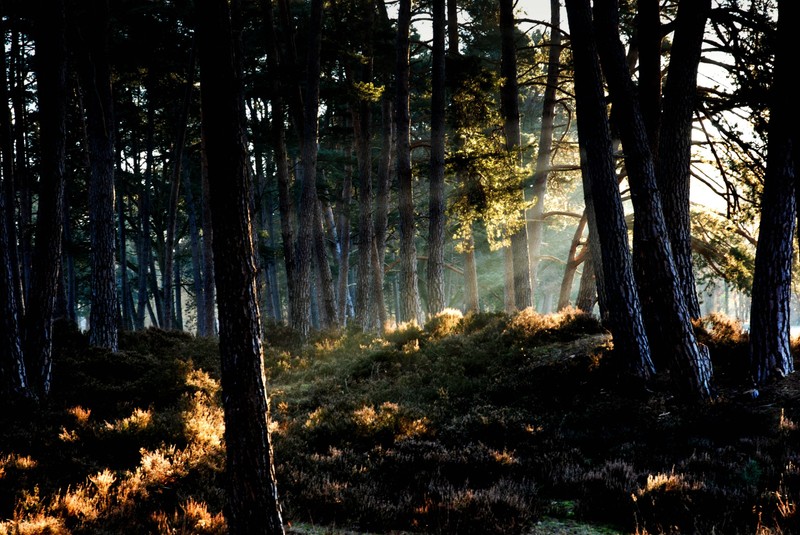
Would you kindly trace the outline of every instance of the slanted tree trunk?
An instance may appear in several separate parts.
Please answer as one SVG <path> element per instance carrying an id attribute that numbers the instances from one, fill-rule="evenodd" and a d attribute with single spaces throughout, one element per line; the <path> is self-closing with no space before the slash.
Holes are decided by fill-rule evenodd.
<path id="1" fill-rule="evenodd" d="M 691 247 L 690 196 L 692 129 L 697 89 L 697 76 L 706 22 L 711 9 L 711 0 L 682 0 L 679 4 L 667 75 L 663 95 L 663 113 L 660 122 L 658 153 L 664 156 L 657 158 L 656 175 L 676 271 L 681 291 L 691 318 L 699 318 L 701 314 L 696 288 Z"/>
<path id="2" fill-rule="evenodd" d="M 796 3 L 785 0 L 778 2 L 778 41 L 771 95 L 767 166 L 761 202 L 761 214 L 752 291 L 749 344 L 752 379 L 756 384 L 761 385 L 774 378 L 782 377 L 794 371 L 793 358 L 790 348 L 790 309 L 793 237 L 795 225 L 797 190 L 797 148 L 796 120 L 800 119 L 800 110 L 793 89 L 793 47 L 796 40 L 795 32 L 800 16 Z"/>
<path id="3" fill-rule="evenodd" d="M 569 306 L 575 274 L 580 264 L 584 262 L 588 252 L 588 244 L 585 243 L 581 244 L 581 240 L 586 226 L 587 220 L 585 213 L 580 220 L 572 239 L 565 268 L 565 270 L 560 289 L 559 298 L 557 308 L 559 311 Z M 578 253 L 578 247 L 582 250 Z"/>
<path id="4" fill-rule="evenodd" d="M 633 277 L 632 265 L 627 238 L 627 228 L 612 157 L 612 147 L 602 80 L 595 42 L 592 37 L 591 9 L 588 0 L 566 0 L 574 61 L 576 109 L 584 191 L 590 234 L 595 228 L 602 255 L 600 259 L 605 280 L 606 322 L 613 336 L 615 347 L 625 357 L 632 372 L 643 379 L 649 378 L 654 371 L 647 338 L 642 320 L 641 309 Z"/>
<path id="5" fill-rule="evenodd" d="M 618 10 L 615 0 L 598 0 L 594 5 L 595 22 L 601 59 L 618 121 L 620 136 L 624 150 L 635 215 L 635 232 L 641 236 L 639 254 L 646 258 L 647 278 L 657 284 L 660 290 L 653 295 L 652 307 L 644 310 L 648 316 L 657 318 L 663 338 L 658 347 L 664 351 L 678 389 L 688 396 L 705 400 L 711 395 L 711 364 L 707 349 L 697 342 L 673 259 L 655 175 L 655 169 L 644 124 L 618 32 Z"/>
<path id="6" fill-rule="evenodd" d="M 400 320 L 421 323 L 421 313 L 418 286 L 414 215 L 413 192 L 411 166 L 410 135 L 409 84 L 409 64 L 410 42 L 409 37 L 411 0 L 400 0 L 398 8 L 396 71 L 396 103 L 395 107 L 396 119 L 397 145 L 396 153 L 397 177 L 399 188 L 398 198 L 400 217 L 400 292 L 401 299 Z"/>
<path id="7" fill-rule="evenodd" d="M 86 10 L 84 19 L 91 29 L 83 34 L 88 37 L 82 66 L 91 172 L 89 190 L 90 266 L 91 305 L 89 323 L 89 339 L 91 345 L 116 351 L 118 343 L 118 312 L 115 269 L 115 257 L 114 148 L 114 135 L 115 129 L 111 80 L 111 69 L 108 56 L 108 38 L 110 30 L 110 18 L 108 0 L 93 0 L 90 7 Z"/>
<path id="8" fill-rule="evenodd" d="M 546 84 L 544 93 L 538 150 L 532 188 L 532 205 L 529 210 L 530 226 L 529 245 L 530 276 L 532 283 L 532 292 L 536 292 L 537 277 L 544 225 L 544 206 L 547 189 L 547 185 L 552 159 L 552 146 L 556 100 L 556 94 L 560 65 L 560 56 L 562 48 L 561 31 L 560 0 L 551 0 L 551 21 Z"/>
<path id="9" fill-rule="evenodd" d="M 215 235 L 226 237 L 213 242 L 215 263 L 214 272 L 219 307 L 221 375 L 225 420 L 226 466 L 228 481 L 228 504 L 226 518 L 231 533 L 267 534 L 284 534 L 278 498 L 268 421 L 269 406 L 264 383 L 264 362 L 256 287 L 256 265 L 250 226 L 250 206 L 248 161 L 241 121 L 241 94 L 233 56 L 230 14 L 227 1 L 210 0 L 197 5 L 200 39 L 201 92 L 212 218 Z"/>
<path id="10" fill-rule="evenodd" d="M 432 316 L 445 308 L 444 280 L 445 201 L 445 116 L 446 98 L 445 53 L 446 12 L 445 0 L 434 0 L 432 4 L 433 16 L 433 38 L 431 92 L 431 139 L 429 195 L 428 261 L 426 274 L 427 290 L 427 311 Z"/>
<path id="11" fill-rule="evenodd" d="M 517 76 L 517 64 L 515 34 L 515 24 L 513 12 L 513 0 L 500 0 L 501 64 L 501 75 L 503 79 L 501 90 L 501 112 L 503 117 L 506 148 L 515 167 L 521 163 L 521 141 L 519 107 L 519 96 Z M 514 308 L 521 310 L 531 306 L 531 277 L 528 250 L 527 226 L 524 222 L 524 211 L 517 216 L 523 219 L 523 224 L 511 237 L 512 258 L 506 255 L 507 261 L 511 259 L 513 268 Z M 523 192 L 520 188 L 519 195 L 523 198 Z"/>

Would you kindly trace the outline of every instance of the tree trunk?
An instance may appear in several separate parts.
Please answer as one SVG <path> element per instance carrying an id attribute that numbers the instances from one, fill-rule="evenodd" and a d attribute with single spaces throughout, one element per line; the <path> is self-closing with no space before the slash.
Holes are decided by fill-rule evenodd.
<path id="1" fill-rule="evenodd" d="M 639 63 L 639 100 L 651 149 L 656 156 L 658 150 L 661 113 L 662 74 L 661 69 L 662 41 L 663 36 L 660 19 L 660 0 L 637 0 L 638 11 L 637 24 L 635 29 Z"/>
<path id="2" fill-rule="evenodd" d="M 199 3 L 197 7 L 200 37 L 201 92 L 212 218 L 215 235 L 226 237 L 213 242 L 220 327 L 221 380 L 225 418 L 226 464 L 229 491 L 226 517 L 231 533 L 284 534 L 274 470 L 268 413 L 269 408 L 264 381 L 260 318 L 255 288 L 256 266 L 250 224 L 250 206 L 248 162 L 241 122 L 241 94 L 234 66 L 229 9 L 226 1 L 219 0 Z"/>
<path id="3" fill-rule="evenodd" d="M 618 13 L 615 0 L 598 0 L 595 4 L 595 27 L 597 31 L 600 54 L 609 87 L 610 96 L 617 114 L 635 215 L 635 230 L 642 238 L 639 254 L 646 258 L 647 279 L 660 287 L 653 295 L 653 306 L 644 310 L 648 317 L 657 319 L 664 341 L 658 340 L 658 346 L 667 356 L 676 386 L 688 396 L 706 400 L 711 394 L 711 363 L 706 347 L 698 344 L 675 267 L 668 238 L 668 233 L 657 188 L 654 165 L 645 128 L 618 33 Z"/>
<path id="4" fill-rule="evenodd" d="M 797 5 L 793 2 L 782 0 L 778 3 L 778 42 L 771 96 L 767 166 L 761 202 L 761 217 L 752 290 L 750 322 L 750 361 L 753 381 L 760 386 L 773 378 L 782 377 L 794 371 L 793 358 L 790 347 L 790 309 L 793 237 L 795 225 L 797 190 L 796 165 L 798 152 L 795 121 L 800 117 L 800 112 L 793 89 L 793 49 L 796 38 L 793 33 L 800 18 Z"/>
<path id="5" fill-rule="evenodd" d="M 579 223 L 573 236 L 568 254 L 564 275 L 562 279 L 557 307 L 559 311 L 569 306 L 570 303 L 574 277 L 579 265 L 584 262 L 588 251 L 588 244 L 584 243 L 579 254 L 578 247 L 581 246 L 581 239 L 586 226 L 587 220 L 585 213 Z"/>
<path id="6" fill-rule="evenodd" d="M 346 325 L 351 303 L 349 288 L 349 273 L 350 267 L 349 263 L 350 249 L 350 216 L 349 211 L 352 195 L 352 176 L 349 166 L 346 166 L 344 175 L 337 227 L 339 248 L 338 263 L 337 291 L 338 299 L 338 312 L 341 319 L 342 325 Z"/>
<path id="7" fill-rule="evenodd" d="M 549 50 L 547 69 L 547 75 L 542 108 L 541 124 L 536 165 L 533 180 L 532 190 L 533 204 L 529 210 L 530 226 L 529 242 L 530 246 L 530 275 L 532 283 L 532 292 L 536 293 L 538 267 L 540 259 L 542 239 L 544 226 L 544 205 L 552 157 L 552 146 L 556 100 L 556 94 L 560 65 L 560 56 L 562 48 L 561 31 L 560 0 L 551 0 L 551 18 Z"/>
<path id="8" fill-rule="evenodd" d="M 12 285 L 8 290 L 14 293 L 14 299 L 19 312 L 24 312 L 22 285 L 19 260 L 18 237 L 16 228 L 17 218 L 15 206 L 16 190 L 16 182 L 14 160 L 14 140 L 11 110 L 8 105 L 9 99 L 9 83 L 13 75 L 7 69 L 6 54 L 0 54 L 0 109 L 0 153 L 2 157 L 2 171 L 3 181 L 1 194 L 6 197 L 5 223 L 7 241 L 5 250 L 8 254 L 10 274 Z M 0 34 L 5 41 L 5 29 L 2 25 L 3 30 Z M 4 3 L 0 0 L 0 9 Z"/>
<path id="9" fill-rule="evenodd" d="M 212 220 L 210 194 L 210 185 L 208 181 L 208 174 L 205 144 L 205 132 L 201 123 L 201 171 L 202 217 L 201 221 L 203 232 L 203 263 L 204 283 L 203 294 L 204 298 L 203 311 L 205 317 L 204 322 L 206 329 L 206 336 L 213 337 L 217 336 L 216 289 L 214 281 L 213 225 Z"/>
<path id="10" fill-rule="evenodd" d="M 27 145 L 28 119 L 27 106 L 25 100 L 25 80 L 28 75 L 26 66 L 27 62 L 23 60 L 25 53 L 21 35 L 15 28 L 12 32 L 10 54 L 12 61 L 10 77 L 13 81 L 11 100 L 14 112 L 14 132 L 16 166 L 12 181 L 7 184 L 7 188 L 12 188 L 8 196 L 9 220 L 8 230 L 10 243 L 19 243 L 18 249 L 12 247 L 11 256 L 17 258 L 13 268 L 19 282 L 17 305 L 21 314 L 25 312 L 30 285 L 32 257 L 32 203 L 31 178 L 28 167 Z M 15 214 L 13 201 L 17 190 L 19 194 L 19 211 Z"/>
<path id="11" fill-rule="evenodd" d="M 296 245 L 297 278 L 296 313 L 291 326 L 304 337 L 308 335 L 311 329 L 311 309 L 312 265 L 313 259 L 315 213 L 317 206 L 316 171 L 317 164 L 318 118 L 321 41 L 323 0 L 312 0 L 311 11 L 308 34 L 309 42 L 307 61 L 307 81 L 303 104 L 303 131 L 301 147 L 302 159 L 302 179 L 299 206 L 299 212 L 306 216 L 300 218 L 298 237 Z"/>
<path id="12" fill-rule="evenodd" d="M 584 193 L 590 230 L 597 229 L 598 242 L 602 251 L 602 270 L 604 275 L 608 316 L 607 323 L 614 339 L 615 348 L 625 357 L 632 372 L 643 379 L 649 378 L 654 371 L 647 338 L 642 321 L 641 310 L 634 281 L 627 237 L 627 227 L 614 168 L 610 130 L 606 113 L 606 105 L 596 47 L 592 38 L 591 15 L 589 0 L 567 0 L 566 5 L 571 33 L 575 73 L 575 91 Z"/>
<path id="13" fill-rule="evenodd" d="M 411 12 L 411 0 L 400 0 L 398 9 L 396 71 L 396 119 L 397 147 L 396 151 L 397 179 L 399 187 L 398 199 L 400 216 L 400 290 L 401 298 L 400 321 L 421 323 L 420 304 L 418 286 L 413 197 L 413 184 L 411 168 L 409 90 L 409 62 L 410 44 L 409 35 Z"/>
<path id="14" fill-rule="evenodd" d="M 52 330 L 62 251 L 66 145 L 66 79 L 67 67 L 65 7 L 63 1 L 41 5 L 36 22 L 36 73 L 40 123 L 41 171 L 35 247 L 31 286 L 25 317 L 24 334 L 24 347 L 27 374 L 32 388 L 38 396 L 46 397 L 50 390 L 52 371 Z"/>
<path id="15" fill-rule="evenodd" d="M 369 316 L 372 286 L 371 282 L 373 269 L 371 264 L 373 239 L 372 202 L 371 124 L 371 115 L 370 102 L 363 100 L 352 105 L 352 116 L 358 165 L 358 200 L 359 208 L 358 231 L 358 262 L 356 276 L 356 291 L 354 324 L 361 330 L 367 329 L 371 322 Z M 362 76 L 360 81 L 371 81 L 371 68 L 364 67 L 369 73 Z"/>
<path id="16" fill-rule="evenodd" d="M 445 115 L 446 99 L 445 54 L 446 13 L 445 0 L 434 0 L 432 4 L 433 16 L 433 42 L 431 88 L 431 139 L 429 199 L 428 257 L 426 274 L 427 290 L 427 309 L 430 316 L 443 310 L 445 306 L 444 283 L 445 202 Z"/>
<path id="17" fill-rule="evenodd" d="M 316 208 L 313 213 L 314 225 L 314 246 L 315 264 L 317 271 L 317 283 L 320 300 L 319 306 L 322 318 L 321 323 L 324 328 L 337 328 L 339 324 L 337 306 L 332 274 L 326 251 L 321 202 L 317 199 Z"/>
<path id="18" fill-rule="evenodd" d="M 186 81 L 181 109 L 176 130 L 176 136 L 172 154 L 172 170 L 170 194 L 167 217 L 167 226 L 164 261 L 164 273 L 171 274 L 174 268 L 175 245 L 177 226 L 178 206 L 185 139 L 194 80 L 195 56 L 195 45 L 193 41 L 190 53 Z M 164 302 L 165 306 L 164 317 L 165 323 L 163 327 L 168 330 L 175 328 L 173 324 L 174 315 L 171 298 L 165 298 Z M 163 276 L 164 292 L 165 296 L 170 296 L 172 292 L 171 275 Z"/>
<path id="19" fill-rule="evenodd" d="M 85 33 L 89 38 L 83 61 L 83 76 L 91 173 L 89 190 L 90 266 L 91 305 L 89 323 L 89 337 L 91 345 L 116 351 L 118 342 L 118 312 L 115 270 L 115 258 L 114 147 L 114 136 L 115 128 L 111 80 L 111 69 L 108 56 L 108 38 L 110 29 L 108 0 L 94 0 L 86 13 L 86 19 L 92 30 Z"/>
<path id="20" fill-rule="evenodd" d="M 500 0 L 501 64 L 501 75 L 503 79 L 501 90 L 501 112 L 503 117 L 506 148 L 511 157 L 512 166 L 516 169 L 521 164 L 521 143 L 519 107 L 519 97 L 517 77 L 517 65 L 515 35 L 515 25 L 513 11 L 513 0 Z M 524 211 L 518 215 L 523 219 L 523 224 L 511 237 L 511 245 L 513 260 L 514 306 L 518 311 L 531 306 L 531 277 L 528 250 L 527 226 L 524 222 Z M 520 189 L 519 196 L 524 199 L 523 189 Z"/>
<path id="21" fill-rule="evenodd" d="M 706 22 L 711 9 L 711 0 L 682 0 L 679 4 L 669 66 L 663 93 L 663 110 L 658 141 L 658 153 L 666 157 L 656 159 L 656 175 L 673 257 L 680 287 L 689 313 L 692 318 L 699 318 L 701 314 L 696 289 L 691 247 L 690 196 L 692 129 L 697 89 L 697 76 Z"/>
<path id="22" fill-rule="evenodd" d="M 597 286 L 591 247 L 587 246 L 586 254 L 584 257 L 584 267 L 581 275 L 578 293 L 576 300 L 576 308 L 586 313 L 592 313 L 595 304 L 598 300 Z"/>
<path id="23" fill-rule="evenodd" d="M 208 336 L 203 308 L 204 301 L 203 290 L 202 257 L 200 243 L 200 237 L 197 222 L 197 211 L 193 196 L 192 187 L 191 183 L 187 183 L 184 194 L 186 206 L 190 243 L 193 280 L 193 285 L 195 297 L 196 319 L 196 331 L 198 336 Z"/>
<path id="24" fill-rule="evenodd" d="M 383 95 L 381 102 L 381 150 L 377 176 L 375 208 L 374 239 L 377 261 L 374 271 L 375 275 L 373 293 L 373 302 L 378 314 L 379 327 L 381 334 L 388 320 L 383 289 L 385 276 L 389 202 L 391 182 L 392 154 L 394 139 L 394 126 L 392 99 L 387 95 Z"/>

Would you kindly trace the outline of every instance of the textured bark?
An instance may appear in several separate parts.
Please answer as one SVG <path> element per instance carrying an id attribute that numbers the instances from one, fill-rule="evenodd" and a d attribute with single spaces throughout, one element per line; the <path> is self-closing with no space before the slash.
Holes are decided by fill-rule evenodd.
<path id="1" fill-rule="evenodd" d="M 431 137 L 429 197 L 428 257 L 426 274 L 427 292 L 427 309 L 429 314 L 434 315 L 445 308 L 444 279 L 445 204 L 445 105 L 446 101 L 445 54 L 445 35 L 446 29 L 445 0 L 434 0 L 432 4 L 433 16 L 433 42 L 431 87 Z"/>
<path id="2" fill-rule="evenodd" d="M 676 27 L 670 55 L 670 60 L 663 95 L 663 112 L 658 141 L 658 153 L 664 158 L 657 158 L 656 175 L 673 257 L 681 291 L 691 318 L 699 318 L 701 314 L 696 288 L 692 259 L 691 244 L 690 196 L 692 129 L 697 89 L 697 75 L 706 21 L 711 9 L 711 0 L 681 0 L 675 21 Z"/>
<path id="3" fill-rule="evenodd" d="M 794 371 L 793 360 L 790 348 L 790 307 L 793 235 L 795 226 L 797 183 L 796 160 L 791 152 L 797 152 L 796 120 L 800 117 L 800 108 L 797 103 L 792 80 L 793 62 L 792 47 L 797 37 L 793 35 L 800 17 L 796 3 L 783 0 L 778 3 L 778 43 L 771 97 L 767 166 L 761 202 L 761 216 L 752 291 L 749 344 L 752 379 L 757 384 L 763 384 L 771 379 L 784 376 Z"/>
<path id="4" fill-rule="evenodd" d="M 200 39 L 201 91 L 212 218 L 215 235 L 226 238 L 214 240 L 215 278 L 219 308 L 222 399 L 225 417 L 226 467 L 229 491 L 226 518 L 231 533 L 284 534 L 276 483 L 271 440 L 268 428 L 269 408 L 265 387 L 263 348 L 260 337 L 261 329 L 256 290 L 256 267 L 250 223 L 250 188 L 247 156 L 241 122 L 241 95 L 234 65 L 228 4 L 223 0 L 209 1 L 197 5 Z"/>
<path id="5" fill-rule="evenodd" d="M 668 239 L 668 233 L 656 182 L 655 169 L 643 120 L 618 33 L 618 8 L 615 0 L 598 0 L 594 4 L 598 46 L 612 101 L 618 121 L 635 216 L 635 231 L 640 237 L 638 253 L 645 259 L 646 278 L 657 285 L 659 291 L 654 293 L 644 311 L 649 318 L 657 318 L 660 333 L 663 337 L 658 340 L 659 351 L 663 351 L 678 389 L 687 396 L 706 400 L 711 394 L 711 364 L 707 348 L 698 344 L 681 288 Z"/>
<path id="6" fill-rule="evenodd" d="M 602 250 L 601 261 L 607 310 L 606 322 L 613 336 L 615 347 L 626 358 L 629 368 L 644 380 L 654 372 L 647 338 L 641 316 L 641 309 L 634 281 L 627 237 L 627 228 L 612 158 L 612 147 L 601 75 L 593 36 L 589 0 L 567 0 L 566 4 L 572 40 L 575 74 L 575 90 L 584 192 L 590 231 L 597 230 L 598 244 Z"/>
<path id="7" fill-rule="evenodd" d="M 401 298 L 400 309 L 400 321 L 413 321 L 421 324 L 420 304 L 418 286 L 416 249 L 414 241 L 415 233 L 410 144 L 409 75 L 409 62 L 410 44 L 409 37 L 411 0 L 400 0 L 398 9 L 396 71 L 396 120 L 397 142 L 396 156 L 397 160 L 397 179 L 399 187 L 398 199 L 400 216 L 400 294 Z"/>
<path id="8" fill-rule="evenodd" d="M 317 278 L 321 324 L 322 328 L 335 328 L 339 326 L 339 321 L 336 298 L 332 274 L 326 251 L 321 204 L 318 199 L 313 215 L 314 223 L 314 249 L 316 273 Z"/>
<path id="9" fill-rule="evenodd" d="M 296 313 L 291 326 L 303 336 L 309 335 L 311 327 L 311 295 L 312 279 L 313 239 L 317 198 L 316 178 L 317 155 L 319 91 L 322 14 L 322 0 L 311 0 L 311 17 L 308 30 L 309 42 L 307 61 L 307 80 L 303 103 L 304 104 L 302 146 L 302 182 L 298 211 L 306 217 L 301 217 L 296 245 L 297 278 L 296 299 Z"/>
<path id="10" fill-rule="evenodd" d="M 521 142 L 516 50 L 515 37 L 515 25 L 513 13 L 513 0 L 500 0 L 501 66 L 502 85 L 501 90 L 501 113 L 503 118 L 506 147 L 515 166 L 521 163 Z M 531 278 L 528 247 L 527 225 L 523 224 L 511 237 L 511 241 L 514 288 L 514 307 L 519 310 L 531 307 Z M 524 211 L 517 216 L 524 220 Z M 520 188 L 519 195 L 523 198 L 523 190 Z"/>
<path id="11" fill-rule="evenodd" d="M 32 388 L 38 396 L 46 396 L 50 391 L 52 372 L 52 328 L 61 262 L 65 179 L 66 129 L 66 88 L 67 58 L 65 32 L 65 6 L 63 0 L 40 5 L 36 22 L 36 69 L 40 124 L 40 167 L 41 171 L 36 233 L 37 237 L 34 254 L 31 285 L 24 323 L 24 348 L 28 378 Z"/>
<path id="12" fill-rule="evenodd" d="M 556 92 L 559 74 L 562 45 L 561 36 L 560 0 L 551 0 L 551 25 L 546 84 L 544 93 L 537 158 L 532 188 L 533 203 L 528 212 L 530 221 L 529 234 L 530 275 L 532 282 L 532 293 L 536 293 L 537 276 L 544 224 L 543 216 L 547 185 L 552 159 L 552 146 L 556 100 Z"/>
<path id="13" fill-rule="evenodd" d="M 115 165 L 114 136 L 115 129 L 110 66 L 108 54 L 108 39 L 110 28 L 108 0 L 93 0 L 84 17 L 85 22 L 91 25 L 91 31 L 87 31 L 87 48 L 82 66 L 89 152 L 91 171 L 89 190 L 90 265 L 91 307 L 89 321 L 89 339 L 91 345 L 116 351 L 118 342 L 118 312 L 115 270 L 115 231 L 114 174 Z"/>

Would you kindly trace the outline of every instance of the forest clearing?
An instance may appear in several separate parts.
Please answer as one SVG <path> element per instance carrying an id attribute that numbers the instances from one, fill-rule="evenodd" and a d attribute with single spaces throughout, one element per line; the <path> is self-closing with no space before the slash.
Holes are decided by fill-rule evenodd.
<path id="1" fill-rule="evenodd" d="M 736 323 L 721 317 L 707 318 L 697 335 L 708 344 L 718 376 L 714 402 L 699 408 L 673 397 L 664 376 L 645 389 L 624 371 L 597 321 L 575 311 L 544 317 L 526 310 L 513 317 L 502 314 L 442 314 L 423 328 L 399 329 L 378 340 L 355 332 L 332 338 L 319 333 L 310 344 L 298 345 L 285 329 L 268 330 L 267 369 L 277 476 L 287 533 L 467 533 L 472 534 L 643 533 L 796 533 L 799 528 L 793 497 L 800 491 L 800 381 L 794 375 L 767 387 L 754 399 L 746 384 L 746 339 Z M 55 365 L 59 378 L 44 412 L 20 405 L 2 415 L 0 481 L 0 533 L 53 533 L 208 534 L 227 533 L 221 510 L 225 502 L 223 431 L 217 350 L 214 341 L 154 329 L 122 335 L 120 353 L 89 349 L 86 334 L 57 331 Z"/>

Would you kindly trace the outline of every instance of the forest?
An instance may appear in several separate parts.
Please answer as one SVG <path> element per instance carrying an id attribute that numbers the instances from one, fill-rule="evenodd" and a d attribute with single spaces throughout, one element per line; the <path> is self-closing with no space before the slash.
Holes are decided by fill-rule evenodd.
<path id="1" fill-rule="evenodd" d="M 800 534 L 800 379 L 793 373 L 799 357 L 797 219 L 800 104 L 793 89 L 799 5 L 783 0 L 0 0 L 0 381 L 0 534 L 322 534 L 385 533 L 543 534 Z"/>

